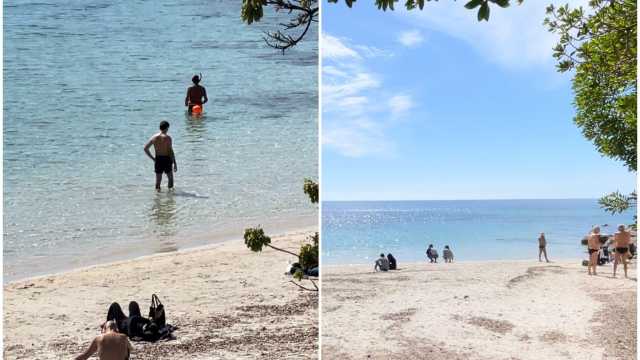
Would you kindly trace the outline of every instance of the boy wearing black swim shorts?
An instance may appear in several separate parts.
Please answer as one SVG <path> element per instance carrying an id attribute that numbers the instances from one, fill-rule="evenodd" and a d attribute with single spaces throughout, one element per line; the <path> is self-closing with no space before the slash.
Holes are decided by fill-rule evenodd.
<path id="1" fill-rule="evenodd" d="M 172 145 L 172 138 L 167 134 L 170 124 L 166 121 L 162 121 L 159 126 L 160 132 L 152 136 L 144 148 L 145 153 L 154 161 L 154 169 L 156 176 L 156 181 L 155 188 L 159 192 L 163 173 L 167 173 L 168 183 L 168 188 L 172 189 L 174 185 L 173 182 L 173 171 L 177 172 L 177 165 Z M 152 144 L 154 146 L 155 158 L 149 150 Z"/>

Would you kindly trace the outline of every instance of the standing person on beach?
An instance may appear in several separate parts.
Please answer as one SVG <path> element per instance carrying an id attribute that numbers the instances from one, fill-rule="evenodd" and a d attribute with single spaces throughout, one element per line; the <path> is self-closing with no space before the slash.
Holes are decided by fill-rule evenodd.
<path id="1" fill-rule="evenodd" d="M 192 78 L 193 86 L 189 87 L 185 99 L 185 106 L 188 107 L 188 113 L 191 114 L 192 112 L 193 106 L 197 105 L 201 106 L 208 101 L 206 90 L 204 87 L 199 85 L 199 84 L 202 79 L 201 75 L 194 75 Z"/>
<path id="2" fill-rule="evenodd" d="M 97 353 L 100 360 L 123 360 L 128 359 L 133 348 L 126 335 L 118 333 L 117 324 L 113 321 L 108 321 L 105 325 L 103 333 L 95 338 L 85 352 L 75 358 L 75 360 L 85 360 L 90 358 L 95 353 Z"/>
<path id="3" fill-rule="evenodd" d="M 597 275 L 596 269 L 598 265 L 598 254 L 600 247 L 600 229 L 597 225 L 588 236 L 587 243 L 588 241 L 588 250 L 590 259 L 588 265 L 588 274 L 592 276 L 592 267 L 593 269 L 593 275 Z"/>
<path id="4" fill-rule="evenodd" d="M 629 245 L 631 241 L 631 236 L 630 232 L 626 230 L 624 225 L 618 225 L 618 232 L 614 234 L 615 251 L 615 255 L 613 269 L 613 277 L 615 277 L 617 268 L 619 262 L 622 262 L 624 268 L 625 278 L 627 278 L 627 258 L 629 254 Z"/>
<path id="5" fill-rule="evenodd" d="M 544 233 L 541 233 L 538 239 L 539 245 L 539 262 L 543 261 L 541 259 L 542 254 L 544 254 L 545 259 L 548 264 L 549 261 L 547 255 L 546 246 L 547 244 L 546 239 Z"/>
<path id="6" fill-rule="evenodd" d="M 168 180 L 168 188 L 172 190 L 174 185 L 173 178 L 173 171 L 177 172 L 177 165 L 174 152 L 172 146 L 172 138 L 167 134 L 170 124 L 166 121 L 162 121 L 159 126 L 160 131 L 156 134 L 152 136 L 148 143 L 144 146 L 144 150 L 148 157 L 154 161 L 154 167 L 156 178 L 155 188 L 159 192 L 162 179 L 162 173 L 166 173 Z M 152 144 L 154 146 L 155 158 L 149 151 Z"/>

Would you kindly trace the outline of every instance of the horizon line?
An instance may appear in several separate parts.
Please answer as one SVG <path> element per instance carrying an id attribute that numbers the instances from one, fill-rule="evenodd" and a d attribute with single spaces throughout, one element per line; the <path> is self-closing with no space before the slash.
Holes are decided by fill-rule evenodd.
<path id="1" fill-rule="evenodd" d="M 504 201 L 527 200 L 598 200 L 599 198 L 576 197 L 574 198 L 491 198 L 469 199 L 371 199 L 361 200 L 363 199 L 355 200 L 335 200 L 329 199 L 327 200 L 321 199 L 321 202 L 382 202 L 389 201 L 387 202 L 398 201 L 418 202 L 423 201 Z"/>

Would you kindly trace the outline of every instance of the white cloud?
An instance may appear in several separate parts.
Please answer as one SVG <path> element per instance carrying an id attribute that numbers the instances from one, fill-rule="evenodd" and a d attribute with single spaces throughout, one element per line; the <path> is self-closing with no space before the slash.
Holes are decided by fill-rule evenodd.
<path id="1" fill-rule="evenodd" d="M 384 88 L 381 76 L 369 70 L 365 64 L 366 60 L 388 52 L 363 45 L 350 45 L 347 39 L 341 39 L 324 33 L 323 38 L 330 39 L 331 46 L 330 55 L 324 54 L 322 94 L 323 108 L 323 144 L 345 156 L 356 157 L 372 155 L 387 156 L 394 151 L 394 142 L 385 135 L 390 127 L 396 124 L 394 120 L 406 114 L 414 106 L 410 95 L 405 94 L 390 96 Z"/>
<path id="2" fill-rule="evenodd" d="M 424 41 L 424 39 L 420 31 L 416 30 L 412 30 L 410 31 L 406 31 L 402 33 L 398 36 L 398 41 L 403 45 L 407 47 L 415 47 L 417 46 Z"/>
<path id="3" fill-rule="evenodd" d="M 466 42 L 474 48 L 488 60 L 509 68 L 523 68 L 535 66 L 541 66 L 553 69 L 554 60 L 552 56 L 552 48 L 557 40 L 556 35 L 549 33 L 543 23 L 546 7 L 551 0 L 546 2 L 536 1 L 526 1 L 521 5 L 514 4 L 507 8 L 492 6 L 489 21 L 477 22 L 477 10 L 468 10 L 458 2 L 430 2 L 424 11 L 401 11 L 403 17 L 407 18 L 411 26 L 419 26 L 442 32 Z M 586 5 L 588 0 L 556 0 L 557 4 L 567 2 L 572 6 Z"/>
<path id="4" fill-rule="evenodd" d="M 333 59 L 344 58 L 359 58 L 360 56 L 357 52 L 350 48 L 345 45 L 341 40 L 326 33 L 322 33 L 321 42 L 322 54 L 323 58 Z"/>
<path id="5" fill-rule="evenodd" d="M 390 107 L 391 113 L 394 117 L 398 117 L 404 114 L 414 106 L 411 96 L 407 95 L 395 95 L 390 99 L 388 103 Z"/>

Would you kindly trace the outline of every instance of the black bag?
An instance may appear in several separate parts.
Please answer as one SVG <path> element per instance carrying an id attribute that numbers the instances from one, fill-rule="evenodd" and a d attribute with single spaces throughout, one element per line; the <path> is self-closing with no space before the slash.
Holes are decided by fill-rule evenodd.
<path id="1" fill-rule="evenodd" d="M 149 320 L 154 323 L 158 329 L 162 328 L 166 325 L 166 321 L 164 307 L 157 296 L 157 295 L 153 294 L 150 308 L 149 313 Z"/>

